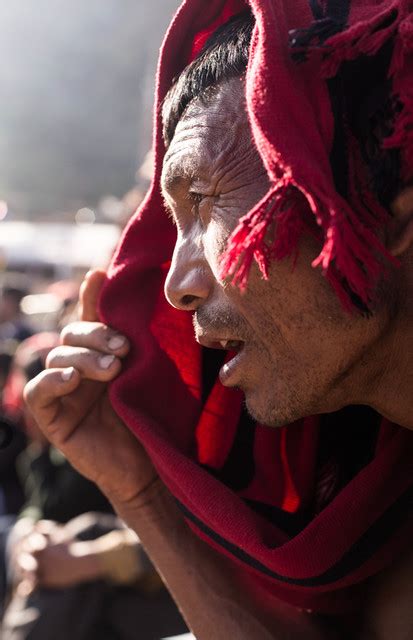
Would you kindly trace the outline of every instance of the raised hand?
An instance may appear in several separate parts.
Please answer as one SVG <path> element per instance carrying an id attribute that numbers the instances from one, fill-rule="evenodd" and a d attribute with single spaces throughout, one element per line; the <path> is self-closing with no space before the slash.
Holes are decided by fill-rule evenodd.
<path id="1" fill-rule="evenodd" d="M 67 458 L 78 471 L 98 485 L 111 501 L 117 504 L 127 503 L 135 499 L 156 481 L 157 475 L 143 448 L 125 426 L 112 407 L 107 394 L 107 384 L 120 373 L 123 357 L 129 352 L 129 344 L 125 338 L 98 321 L 97 304 L 99 293 L 105 278 L 104 271 L 92 271 L 82 285 L 80 295 L 81 321 L 70 324 L 62 331 L 62 345 L 52 350 L 47 359 L 47 369 L 27 384 L 25 391 L 25 399 L 39 427 L 50 442 L 62 451 Z"/>

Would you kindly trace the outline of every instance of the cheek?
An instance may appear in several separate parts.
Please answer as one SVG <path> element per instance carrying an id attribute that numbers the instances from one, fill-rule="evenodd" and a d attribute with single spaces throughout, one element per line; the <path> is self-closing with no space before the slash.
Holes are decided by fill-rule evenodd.
<path id="1" fill-rule="evenodd" d="M 269 352 L 276 354 L 277 358 L 305 359 L 311 351 L 314 358 L 314 351 L 319 349 L 324 330 L 331 322 L 331 314 L 324 296 L 323 286 L 317 287 L 315 282 L 306 278 L 304 274 L 292 269 L 292 261 L 287 259 L 282 262 L 272 264 L 269 281 L 263 280 L 257 266 L 253 267 L 245 295 L 238 294 L 237 305 L 261 342 Z M 318 274 L 313 273 L 314 278 L 318 279 Z"/>
<path id="2" fill-rule="evenodd" d="M 220 260 L 227 247 L 229 237 L 231 232 L 221 223 L 215 219 L 211 219 L 203 235 L 203 246 L 205 258 L 216 280 L 221 283 L 220 272 Z"/>
<path id="3" fill-rule="evenodd" d="M 280 262 L 274 262 L 271 267 L 269 280 L 264 280 L 255 262 L 252 267 L 246 292 L 242 294 L 238 287 L 223 282 L 220 277 L 220 258 L 227 247 L 228 239 L 237 222 L 232 215 L 226 215 L 226 221 L 230 216 L 229 224 L 225 224 L 220 215 L 215 215 L 204 229 L 202 241 L 204 255 L 215 279 L 225 291 L 226 299 L 248 325 L 251 339 L 263 357 L 285 362 L 287 359 L 290 363 L 313 361 L 316 356 L 321 357 L 325 348 L 330 351 L 337 338 L 337 330 L 343 331 L 348 322 L 331 288 L 321 275 L 311 267 L 312 252 L 303 247 L 298 262 L 294 265 L 294 258 L 286 258 Z"/>

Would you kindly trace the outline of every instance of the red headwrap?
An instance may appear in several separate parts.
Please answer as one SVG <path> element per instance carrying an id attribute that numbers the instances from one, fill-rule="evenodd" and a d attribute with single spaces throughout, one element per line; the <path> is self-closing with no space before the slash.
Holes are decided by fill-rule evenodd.
<path id="1" fill-rule="evenodd" d="M 145 446 L 160 474 L 196 533 L 233 560 L 246 587 L 259 593 L 260 599 L 277 597 L 301 607 L 329 611 L 345 606 L 361 582 L 389 564 L 411 540 L 413 525 L 411 508 L 413 488 L 412 458 L 413 440 L 410 432 L 384 422 L 374 431 L 363 421 L 350 444 L 357 453 L 362 447 L 362 434 L 369 433 L 364 459 L 341 487 L 336 485 L 335 456 L 323 459 L 320 420 L 312 417 L 278 430 L 252 424 L 241 412 L 241 394 L 216 383 L 204 407 L 201 400 L 202 376 L 201 349 L 194 340 L 190 315 L 167 306 L 162 289 L 175 241 L 175 230 L 165 214 L 159 184 L 164 148 L 161 134 L 160 105 L 174 78 L 203 44 L 213 28 L 246 6 L 241 0 L 186 0 L 173 20 L 164 43 L 158 68 L 155 129 L 155 178 L 146 200 L 128 227 L 113 262 L 101 302 L 102 319 L 129 337 L 133 348 L 122 374 L 111 386 L 111 399 L 117 412 Z M 273 184 L 269 193 L 240 223 L 231 240 L 224 267 L 243 281 L 254 257 L 265 274 L 272 257 L 280 258 L 293 250 L 301 229 L 303 204 L 313 212 L 325 241 L 319 260 L 346 304 L 349 287 L 361 300 L 368 301 L 386 255 L 373 231 L 387 219 L 387 215 L 363 188 L 363 203 L 346 200 L 335 191 L 329 157 L 334 135 L 334 123 L 327 86 L 320 74 L 334 74 L 342 61 L 364 54 L 372 55 L 387 41 L 393 41 L 392 86 L 400 105 L 392 136 L 385 143 L 401 147 L 405 179 L 412 178 L 412 93 L 407 78 L 412 56 L 411 1 L 369 0 L 311 1 L 316 21 L 307 0 L 249 0 L 256 22 L 247 79 L 247 102 L 255 140 Z M 277 231 L 273 247 L 264 246 L 264 234 L 276 210 L 297 192 L 302 196 L 277 215 Z M 328 426 L 339 444 L 349 434 L 353 418 L 346 414 L 343 423 Z M 291 59 L 291 48 L 308 59 L 299 65 Z M 353 195 L 362 187 L 353 182 Z"/>
<path id="2" fill-rule="evenodd" d="M 375 2 L 368 0 L 325 1 L 322 7 L 310 2 L 319 19 L 311 24 L 310 5 L 306 2 L 288 3 L 284 1 L 256 2 L 251 2 L 257 22 L 247 77 L 247 99 L 254 137 L 265 164 L 273 186 L 261 202 L 241 220 L 231 239 L 223 264 L 222 275 L 234 274 L 236 280 L 244 287 L 254 257 L 266 278 L 271 260 L 283 258 L 294 250 L 302 230 L 303 202 L 296 194 L 301 193 L 319 225 L 324 243 L 321 251 L 313 266 L 321 265 L 345 306 L 351 306 L 348 288 L 367 304 L 372 298 L 378 279 L 390 262 L 396 263 L 378 239 L 378 232 L 389 219 L 389 213 L 379 205 L 368 188 L 360 161 L 360 151 L 354 138 L 347 135 L 348 200 L 337 194 L 331 164 L 331 153 L 335 131 L 328 88 L 323 78 L 335 76 L 342 62 L 376 54 L 385 43 L 394 40 L 393 53 L 389 70 L 392 95 L 401 112 L 394 114 L 393 133 L 383 142 L 386 148 L 399 148 L 401 152 L 401 173 L 406 183 L 413 178 L 413 0 L 399 0 Z M 277 223 L 272 244 L 264 242 L 275 219 Z M 305 64 L 297 64 L 293 58 L 301 51 L 308 59 Z M 324 39 L 328 31 L 337 32 L 334 36 Z M 335 123 L 343 127 L 346 123 Z"/>

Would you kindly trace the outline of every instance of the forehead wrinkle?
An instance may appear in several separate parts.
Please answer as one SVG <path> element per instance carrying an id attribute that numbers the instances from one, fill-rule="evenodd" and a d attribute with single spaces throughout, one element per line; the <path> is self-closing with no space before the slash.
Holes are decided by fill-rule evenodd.
<path id="1" fill-rule="evenodd" d="M 161 187 L 164 192 L 171 192 L 191 182 L 196 178 L 200 176 L 208 166 L 208 162 L 213 161 L 213 155 L 211 154 L 205 139 L 206 138 L 189 135 L 184 138 L 175 140 L 171 143 L 170 152 L 165 156 L 162 173 L 161 182 Z"/>
<path id="2" fill-rule="evenodd" d="M 232 122 L 230 127 L 216 127 L 212 125 L 201 125 L 197 127 L 198 131 L 212 130 L 216 135 L 211 136 L 199 135 L 191 135 L 179 137 L 175 141 L 169 156 L 165 158 L 164 169 L 164 184 L 168 191 L 181 187 L 184 181 L 190 183 L 197 179 L 208 175 L 208 180 L 217 177 L 234 166 L 239 166 L 240 158 L 244 158 L 251 143 L 246 138 L 240 126 Z"/>
<path id="3" fill-rule="evenodd" d="M 188 107 L 178 123 L 172 140 L 164 159 L 162 182 L 163 191 L 171 191 L 181 187 L 184 180 L 190 183 L 197 178 L 208 176 L 208 180 L 219 181 L 226 169 L 234 170 L 240 159 L 246 155 L 246 151 L 251 145 L 250 131 L 246 111 L 243 104 L 243 92 L 240 91 L 241 85 L 234 87 L 234 82 L 222 87 L 213 101 L 206 103 L 195 99 Z"/>
<path id="4" fill-rule="evenodd" d="M 233 83 L 222 87 L 221 92 L 215 97 L 215 101 L 204 106 L 204 110 L 200 112 L 205 122 L 196 121 L 196 126 L 201 134 L 203 146 L 201 147 L 203 154 L 212 161 L 208 171 L 210 175 L 213 166 L 220 173 L 228 168 L 228 163 L 237 163 L 249 152 L 252 156 L 256 150 L 253 142 L 247 114 L 245 101 L 243 92 L 241 91 L 242 85 L 233 87 Z M 205 136 L 205 129 L 210 129 L 212 133 L 210 137 Z"/>
<path id="5" fill-rule="evenodd" d="M 231 184 L 231 191 L 235 182 L 241 184 L 243 188 L 254 185 L 258 179 L 268 178 L 268 174 L 256 148 L 252 140 L 248 140 L 244 144 L 241 140 L 234 148 L 223 154 L 221 161 L 222 170 L 217 177 L 217 187 L 221 192 L 225 193 Z"/>

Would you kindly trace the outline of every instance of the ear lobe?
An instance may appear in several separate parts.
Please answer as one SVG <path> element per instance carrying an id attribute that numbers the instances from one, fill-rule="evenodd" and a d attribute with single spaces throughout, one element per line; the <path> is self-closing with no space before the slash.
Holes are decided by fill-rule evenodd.
<path id="1" fill-rule="evenodd" d="M 408 187 L 398 195 L 391 205 L 391 209 L 393 214 L 393 218 L 388 226 L 387 235 L 387 248 L 391 254 L 396 257 L 400 256 L 413 246 L 413 187 Z"/>

